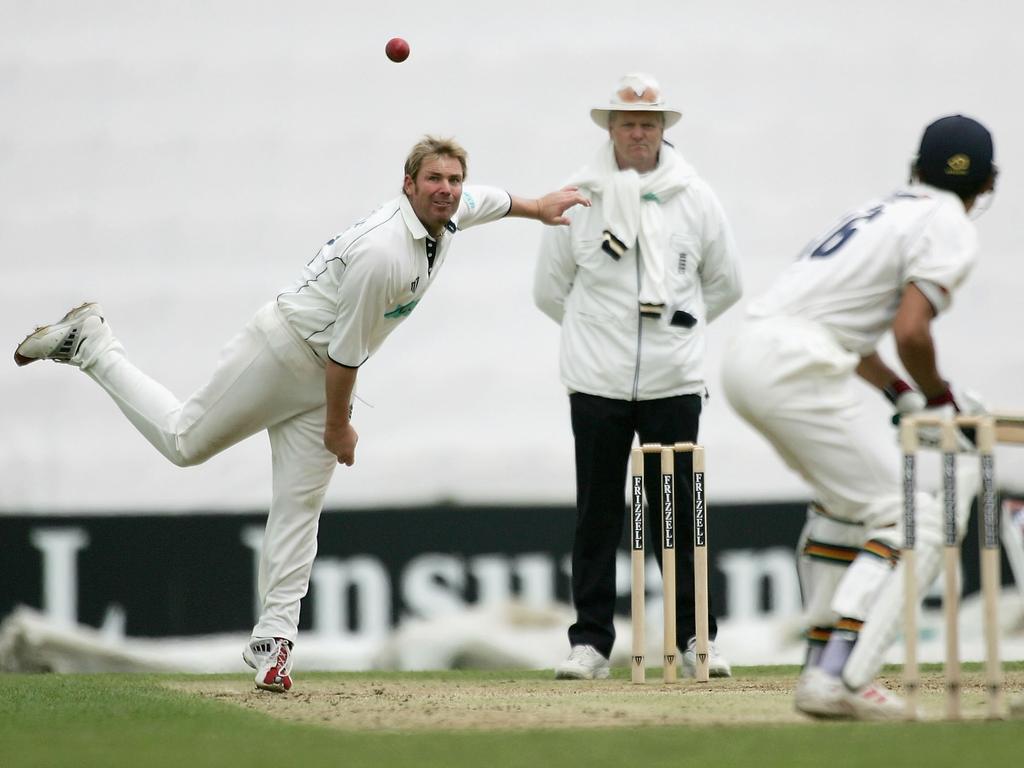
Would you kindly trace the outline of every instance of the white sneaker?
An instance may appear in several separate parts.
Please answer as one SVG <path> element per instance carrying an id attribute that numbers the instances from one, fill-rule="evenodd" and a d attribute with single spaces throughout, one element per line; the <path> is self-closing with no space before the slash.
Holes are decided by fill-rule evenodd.
<path id="1" fill-rule="evenodd" d="M 709 641 L 708 649 L 709 655 L 709 676 L 720 678 L 731 677 L 731 668 L 728 662 L 720 653 L 714 641 Z M 690 637 L 686 649 L 682 655 L 683 668 L 686 675 L 693 678 L 696 674 L 697 659 L 696 654 L 696 637 Z"/>
<path id="2" fill-rule="evenodd" d="M 256 670 L 255 681 L 257 688 L 274 692 L 287 692 L 292 686 L 292 679 L 290 675 L 292 642 L 283 638 L 252 638 L 243 650 L 242 657 L 246 664 Z"/>
<path id="3" fill-rule="evenodd" d="M 816 718 L 850 718 L 853 714 L 852 705 L 849 700 L 850 693 L 839 678 L 831 675 L 818 666 L 803 670 L 798 680 L 795 693 L 795 706 L 798 711 Z"/>
<path id="4" fill-rule="evenodd" d="M 797 710 L 813 717 L 824 718 L 844 718 L 875 721 L 884 720 L 905 720 L 907 716 L 906 702 L 879 683 L 873 683 L 851 692 L 840 679 L 829 674 L 819 667 L 805 670 L 801 675 L 796 686 L 795 706 Z"/>
<path id="5" fill-rule="evenodd" d="M 87 302 L 71 310 L 59 321 L 50 325 L 40 327 L 26 337 L 17 348 L 14 355 L 17 366 L 23 366 L 37 360 L 48 359 L 63 363 L 80 364 L 76 357 L 84 340 L 104 325 L 101 306 L 95 303 Z"/>
<path id="6" fill-rule="evenodd" d="M 555 672 L 556 679 L 604 679 L 609 677 L 610 671 L 610 661 L 591 645 L 573 645 L 566 661 L 556 667 Z"/>
<path id="7" fill-rule="evenodd" d="M 859 720 L 907 720 L 907 705 L 905 701 L 878 683 L 872 683 L 856 691 L 851 692 L 847 690 L 846 697 L 852 713 L 852 717 Z M 920 713 L 916 714 L 920 719 Z"/>

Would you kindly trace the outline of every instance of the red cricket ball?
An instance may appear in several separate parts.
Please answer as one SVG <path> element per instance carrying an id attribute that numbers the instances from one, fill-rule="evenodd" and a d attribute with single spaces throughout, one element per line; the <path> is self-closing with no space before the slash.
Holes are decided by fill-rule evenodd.
<path id="1" fill-rule="evenodd" d="M 385 47 L 385 51 L 388 58 L 394 62 L 402 62 L 406 60 L 410 53 L 410 47 L 407 41 L 400 37 L 396 37 L 389 40 Z"/>

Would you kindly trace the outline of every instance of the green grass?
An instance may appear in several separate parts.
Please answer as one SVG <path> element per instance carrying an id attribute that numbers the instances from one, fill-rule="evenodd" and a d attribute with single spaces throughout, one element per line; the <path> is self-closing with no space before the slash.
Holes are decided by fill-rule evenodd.
<path id="1" fill-rule="evenodd" d="M 279 721 L 243 708 L 163 687 L 163 681 L 192 679 L 185 676 L 105 675 L 0 675 L 0 767 L 13 768 L 28 766 L 191 768 L 202 766 L 273 766 L 283 768 L 312 766 L 521 767 L 568 766 L 701 766 L 799 767 L 892 766 L 961 767 L 967 762 L 987 767 L 1019 765 L 1024 748 L 1024 727 L 1019 721 L 909 724 L 828 723 L 764 726 L 674 727 L 561 731 L 360 733 Z M 374 679 L 498 680 L 547 678 L 544 672 L 459 672 L 373 674 Z M 779 676 L 784 667 L 737 669 L 741 678 Z M 368 675 L 306 674 L 303 679 L 341 680 Z M 242 680 L 242 676 L 219 676 L 223 679 Z"/>

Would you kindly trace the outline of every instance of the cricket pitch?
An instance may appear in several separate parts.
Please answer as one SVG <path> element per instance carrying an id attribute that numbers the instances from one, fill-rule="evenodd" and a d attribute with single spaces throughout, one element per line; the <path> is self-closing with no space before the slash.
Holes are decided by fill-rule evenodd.
<path id="1" fill-rule="evenodd" d="M 644 685 L 632 685 L 628 680 L 616 678 L 600 681 L 557 681 L 509 672 L 506 677 L 489 672 L 485 680 L 470 673 L 408 674 L 319 674 L 298 678 L 292 693 L 276 694 L 256 690 L 248 679 L 194 680 L 172 683 L 174 688 L 260 712 L 279 719 L 355 731 L 411 731 L 618 728 L 646 726 L 787 724 L 813 722 L 793 709 L 794 672 L 745 676 L 740 669 L 736 677 L 701 684 L 685 679 L 673 685 L 662 684 L 652 668 Z M 942 720 L 945 686 L 941 672 L 923 672 L 921 698 L 925 720 Z M 985 710 L 985 689 L 981 671 L 964 671 L 962 700 L 965 719 L 983 719 Z M 1024 669 L 1006 672 L 1006 698 L 1019 697 L 1024 689 Z M 880 682 L 897 692 L 901 689 L 898 671 L 883 676 Z"/>

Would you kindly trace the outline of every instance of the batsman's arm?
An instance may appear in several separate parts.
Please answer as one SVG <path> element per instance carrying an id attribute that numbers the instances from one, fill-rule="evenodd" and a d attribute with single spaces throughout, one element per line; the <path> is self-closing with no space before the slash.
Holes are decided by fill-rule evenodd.
<path id="1" fill-rule="evenodd" d="M 876 351 L 861 357 L 856 370 L 858 376 L 884 393 L 887 387 L 897 381 L 908 387 L 895 371 L 890 368 L 881 358 Z"/>
<path id="2" fill-rule="evenodd" d="M 356 444 L 358 440 L 358 436 L 350 421 L 352 400 L 358 369 L 341 365 L 328 359 L 326 366 L 326 414 L 324 436 L 324 446 L 338 457 L 338 462 L 350 466 L 354 464 Z"/>
<path id="3" fill-rule="evenodd" d="M 904 290 L 899 307 L 893 321 L 893 329 L 897 350 L 903 366 L 929 401 L 942 397 L 949 391 L 948 383 L 942 378 L 937 369 L 936 352 L 930 328 L 935 312 L 932 305 L 922 291 L 915 284 L 909 283 Z"/>
<path id="4" fill-rule="evenodd" d="M 899 415 L 919 412 L 924 409 L 926 401 L 923 395 L 912 387 L 905 381 L 881 359 L 877 352 L 873 352 L 867 355 L 862 356 L 856 369 L 856 373 L 865 381 L 878 389 L 891 402 L 895 409 L 894 424 L 898 420 Z"/>

